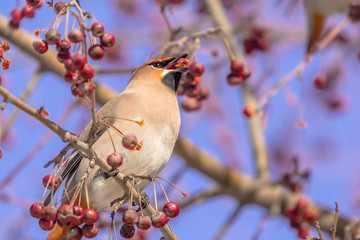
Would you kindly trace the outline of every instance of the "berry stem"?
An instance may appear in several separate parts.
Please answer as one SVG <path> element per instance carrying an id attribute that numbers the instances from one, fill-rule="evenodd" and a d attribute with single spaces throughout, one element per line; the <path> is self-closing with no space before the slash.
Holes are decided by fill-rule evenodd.
<path id="1" fill-rule="evenodd" d="M 88 187 L 87 183 L 87 179 L 85 178 L 84 182 L 85 180 L 85 193 L 87 208 L 89 209 L 90 208 L 89 201 Z"/>
<path id="2" fill-rule="evenodd" d="M 161 177 L 157 176 L 156 178 L 160 179 L 166 182 L 174 187 L 179 191 L 182 193 L 183 197 L 184 198 L 190 196 L 188 194 L 184 192 L 174 184 Z"/>
<path id="3" fill-rule="evenodd" d="M 152 180 L 154 193 L 155 207 L 156 212 L 158 212 L 157 200 L 156 193 L 156 188 L 155 183 L 153 178 Z"/>
<path id="4" fill-rule="evenodd" d="M 155 179 L 158 183 L 162 190 L 167 201 L 168 203 L 169 201 L 169 200 L 165 190 L 160 182 L 156 177 Z"/>
<path id="5" fill-rule="evenodd" d="M 66 15 L 65 26 L 64 35 L 64 39 L 67 40 L 68 36 L 68 30 L 69 14 L 69 6 L 67 6 L 66 9 Z"/>
<path id="6" fill-rule="evenodd" d="M 109 128 L 106 128 L 106 130 L 109 135 L 112 145 L 115 153 L 116 151 L 117 153 L 116 149 L 113 139 L 109 130 Z"/>

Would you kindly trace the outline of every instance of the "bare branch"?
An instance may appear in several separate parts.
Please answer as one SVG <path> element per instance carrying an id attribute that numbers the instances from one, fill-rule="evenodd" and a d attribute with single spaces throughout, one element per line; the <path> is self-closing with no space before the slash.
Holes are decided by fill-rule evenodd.
<path id="1" fill-rule="evenodd" d="M 221 240 L 225 235 L 232 225 L 233 222 L 235 221 L 239 214 L 241 210 L 243 205 L 239 204 L 238 205 L 231 215 L 229 217 L 225 222 L 224 224 L 218 233 L 215 237 L 214 240 Z"/>

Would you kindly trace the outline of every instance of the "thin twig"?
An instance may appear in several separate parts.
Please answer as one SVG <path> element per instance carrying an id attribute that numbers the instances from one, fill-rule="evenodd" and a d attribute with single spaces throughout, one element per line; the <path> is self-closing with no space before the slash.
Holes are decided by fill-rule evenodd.
<path id="1" fill-rule="evenodd" d="M 214 240 L 220 240 L 225 236 L 227 232 L 233 224 L 233 222 L 237 219 L 238 215 L 239 214 L 241 210 L 243 205 L 239 204 L 238 205 L 231 215 L 229 217 L 225 222 L 222 227 L 218 233 L 214 238 Z"/>
<path id="2" fill-rule="evenodd" d="M 315 226 L 319 236 L 320 240 L 324 240 L 323 236 L 322 235 L 320 225 L 318 221 L 315 221 Z"/>
<path id="3" fill-rule="evenodd" d="M 336 236 L 336 230 L 338 221 L 339 209 L 338 203 L 336 200 L 335 205 L 335 217 L 334 224 L 331 230 L 332 236 L 331 240 L 335 240 Z"/>

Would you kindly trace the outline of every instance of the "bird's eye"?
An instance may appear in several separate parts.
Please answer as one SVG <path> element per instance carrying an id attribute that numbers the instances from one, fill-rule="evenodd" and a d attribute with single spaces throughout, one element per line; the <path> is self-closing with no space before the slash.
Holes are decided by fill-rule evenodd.
<path id="1" fill-rule="evenodd" d="M 164 67 L 164 63 L 160 62 L 155 62 L 150 65 L 153 66 L 155 68 L 163 68 Z"/>

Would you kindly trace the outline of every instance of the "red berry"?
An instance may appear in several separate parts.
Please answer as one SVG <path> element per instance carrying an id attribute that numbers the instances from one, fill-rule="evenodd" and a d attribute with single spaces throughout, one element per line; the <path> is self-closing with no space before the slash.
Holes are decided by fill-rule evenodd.
<path id="1" fill-rule="evenodd" d="M 74 227 L 70 228 L 68 232 L 67 231 L 66 239 L 71 240 L 81 240 L 82 238 L 82 229 L 76 226 L 77 227 Z"/>
<path id="2" fill-rule="evenodd" d="M 209 95 L 209 90 L 205 87 L 201 87 L 203 88 L 200 88 L 199 92 L 199 96 L 200 100 L 204 100 L 208 99 Z"/>
<path id="3" fill-rule="evenodd" d="M 70 59 L 71 61 L 71 56 L 70 52 L 66 52 L 62 53 L 64 52 L 59 52 L 57 55 L 57 59 L 60 63 L 64 63 L 66 61 L 64 60 Z"/>
<path id="4" fill-rule="evenodd" d="M 300 210 L 305 210 L 308 206 L 308 202 L 307 200 L 302 198 L 303 199 L 300 199 L 297 201 L 295 209 Z"/>
<path id="5" fill-rule="evenodd" d="M 309 228 L 307 227 L 302 227 L 298 228 L 298 237 L 304 239 L 307 237 L 305 236 L 310 236 L 311 233 Z"/>
<path id="6" fill-rule="evenodd" d="M 0 160 L 3 156 L 3 152 L 0 148 Z M 1 77 L 0 79 L 0 86 L 1 84 Z"/>
<path id="7" fill-rule="evenodd" d="M 73 29 L 69 32 L 68 37 L 72 43 L 78 43 L 83 41 L 84 37 L 84 35 L 82 31 L 78 29 Z"/>
<path id="8" fill-rule="evenodd" d="M 135 135 L 131 134 L 127 135 L 125 135 L 122 140 L 122 144 L 125 148 L 130 150 L 135 148 L 138 144 L 138 141 Z"/>
<path id="9" fill-rule="evenodd" d="M 231 86 L 235 86 L 241 84 L 244 80 L 244 78 L 240 75 L 232 73 L 230 73 L 227 77 L 227 83 Z"/>
<path id="10" fill-rule="evenodd" d="M 232 73 L 237 74 L 241 74 L 244 68 L 244 64 L 243 61 L 239 60 L 233 60 L 232 59 L 230 68 Z"/>
<path id="11" fill-rule="evenodd" d="M 136 211 L 132 209 L 127 209 L 129 210 L 126 210 L 124 214 L 122 219 L 124 224 L 129 225 L 127 226 L 132 226 L 136 225 L 137 221 L 138 223 L 138 218 L 139 218 L 137 213 Z"/>
<path id="12" fill-rule="evenodd" d="M 26 0 L 27 4 L 33 7 L 36 7 L 41 4 L 42 1 L 40 0 Z"/>
<path id="13" fill-rule="evenodd" d="M 57 218 L 58 216 L 57 222 L 65 227 L 71 222 L 71 218 L 73 215 L 73 207 L 71 205 L 67 204 L 62 204 L 58 209 Z"/>
<path id="14" fill-rule="evenodd" d="M 201 80 L 202 80 L 201 76 L 194 76 L 189 70 L 187 73 L 186 71 L 184 83 L 186 85 L 196 85 L 200 84 Z"/>
<path id="15" fill-rule="evenodd" d="M 249 107 L 245 107 L 243 110 L 243 114 L 247 117 L 251 117 L 254 113 L 254 109 Z"/>
<path id="16" fill-rule="evenodd" d="M 79 75 L 83 78 L 86 79 L 90 79 L 94 77 L 95 73 L 94 69 L 87 64 L 85 64 L 83 68 L 79 71 Z"/>
<path id="17" fill-rule="evenodd" d="M 22 16 L 22 17 L 26 18 L 30 18 L 30 19 L 34 17 L 35 16 L 35 12 L 34 7 L 28 6 L 24 6 L 26 7 L 23 7 L 21 12 Z"/>
<path id="18" fill-rule="evenodd" d="M 129 226 L 124 224 L 124 226 L 123 224 L 120 230 L 120 235 L 124 238 L 129 239 L 133 237 L 135 233 L 135 228 L 133 226 Z"/>
<path id="19" fill-rule="evenodd" d="M 19 8 L 15 8 L 11 10 L 10 14 L 13 20 L 17 22 L 21 22 L 20 21 L 22 18 L 22 13 L 20 9 Z"/>
<path id="20" fill-rule="evenodd" d="M 191 98 L 186 98 L 182 100 L 181 105 L 184 111 L 189 112 L 197 110 L 201 108 L 201 101 L 200 101 L 196 98 L 195 98 L 189 97 Z"/>
<path id="21" fill-rule="evenodd" d="M 84 210 L 83 223 L 84 223 L 89 225 L 95 223 L 98 219 L 98 215 L 96 211 L 92 209 L 86 209 Z"/>
<path id="22" fill-rule="evenodd" d="M 4 51 L 2 47 L 0 47 L 0 59 L 4 57 L 3 56 Z"/>
<path id="23" fill-rule="evenodd" d="M 13 19 L 12 18 L 9 22 L 9 26 L 14 29 L 15 29 L 19 28 L 20 24 L 20 21 L 17 21 Z"/>
<path id="24" fill-rule="evenodd" d="M 57 15 L 59 14 L 61 10 L 65 7 L 67 3 L 65 2 L 57 2 L 54 6 L 54 10 Z M 61 13 L 64 14 L 65 14 L 65 12 Z"/>
<path id="25" fill-rule="evenodd" d="M 189 70 L 192 75 L 195 76 L 200 76 L 204 73 L 205 69 L 204 65 L 198 62 L 193 62 L 190 66 Z"/>
<path id="26" fill-rule="evenodd" d="M 96 37 L 101 37 L 104 33 L 104 25 L 102 23 L 96 22 L 92 24 L 91 29 L 92 34 Z"/>
<path id="27" fill-rule="evenodd" d="M 93 238 L 97 236 L 98 232 L 98 227 L 94 224 L 87 224 L 82 227 L 82 233 L 84 237 L 89 238 Z"/>
<path id="28" fill-rule="evenodd" d="M 76 70 L 73 63 L 72 58 L 64 60 L 64 64 L 65 68 L 67 71 L 71 71 L 71 72 Z"/>
<path id="29" fill-rule="evenodd" d="M 160 228 L 166 225 L 168 221 L 167 217 L 164 213 L 160 212 L 155 212 L 157 213 L 152 214 L 151 218 L 152 224 L 152 226 L 156 228 Z"/>
<path id="30" fill-rule="evenodd" d="M 56 45 L 56 49 L 59 53 L 60 52 L 64 53 L 69 51 L 71 44 L 71 42 L 67 40 L 63 39 L 59 41 L 58 42 Z"/>
<path id="31" fill-rule="evenodd" d="M 173 202 L 170 202 L 166 203 L 163 207 L 163 211 L 167 217 L 174 218 L 178 216 L 180 211 L 179 206 L 175 203 Z"/>
<path id="32" fill-rule="evenodd" d="M 85 56 L 77 53 L 72 56 L 72 63 L 75 69 L 82 69 L 84 66 L 86 62 L 86 60 Z"/>
<path id="33" fill-rule="evenodd" d="M 84 211 L 82 207 L 79 205 L 74 205 L 73 208 L 73 213 L 77 216 L 82 216 L 84 215 Z"/>
<path id="34" fill-rule="evenodd" d="M 304 212 L 303 216 L 304 220 L 310 223 L 314 222 L 316 218 L 316 215 L 311 211 L 308 210 Z"/>
<path id="35" fill-rule="evenodd" d="M 103 47 L 112 47 L 115 43 L 115 37 L 110 33 L 104 33 L 100 38 L 100 42 Z"/>
<path id="36" fill-rule="evenodd" d="M 146 230 L 150 228 L 152 224 L 151 219 L 149 216 L 140 216 L 137 223 L 137 227 L 142 230 Z"/>
<path id="37" fill-rule="evenodd" d="M 49 221 L 45 219 L 40 219 L 39 221 L 39 225 L 41 229 L 45 231 L 49 231 L 54 228 L 55 224 L 55 221 Z"/>
<path id="38" fill-rule="evenodd" d="M 45 53 L 48 49 L 48 43 L 46 41 L 42 40 L 35 40 L 33 43 L 33 47 L 36 52 L 40 54 L 41 54 Z"/>
<path id="39" fill-rule="evenodd" d="M 52 205 L 47 205 L 49 206 L 45 206 L 43 212 L 43 218 L 49 221 L 55 221 L 57 217 L 57 209 Z"/>
<path id="40" fill-rule="evenodd" d="M 251 75 L 251 72 L 249 68 L 245 67 L 242 72 L 242 74 L 241 74 L 244 80 L 248 79 Z"/>
<path id="41" fill-rule="evenodd" d="M 50 29 L 46 31 L 45 38 L 48 44 L 54 44 L 54 45 L 58 43 L 60 40 L 61 36 L 60 32 L 56 29 L 52 28 L 54 29 Z"/>
<path id="42" fill-rule="evenodd" d="M 104 51 L 103 47 L 100 45 L 94 45 L 90 47 L 88 52 L 90 57 L 95 60 L 98 60 L 103 58 L 105 52 Z"/>
<path id="43" fill-rule="evenodd" d="M 199 95 L 200 91 L 196 86 L 188 86 L 190 87 L 185 87 L 185 94 L 190 98 L 195 98 Z"/>
<path id="44" fill-rule="evenodd" d="M 44 187 L 53 188 L 57 188 L 58 186 L 58 180 L 55 176 L 51 175 L 47 175 L 42 179 Z"/>
<path id="45" fill-rule="evenodd" d="M 44 206 L 40 203 L 35 203 L 31 205 L 30 210 L 30 215 L 35 218 L 40 219 L 43 217 Z"/>
<path id="46" fill-rule="evenodd" d="M 67 71 L 64 76 L 65 81 L 68 82 L 72 83 L 73 82 L 77 80 L 78 80 L 78 72 L 76 71 Z"/>
<path id="47" fill-rule="evenodd" d="M 328 81 L 326 77 L 322 75 L 318 75 L 320 76 L 316 76 L 314 80 L 314 84 L 317 89 L 325 89 L 328 85 Z"/>
<path id="48" fill-rule="evenodd" d="M 115 152 L 111 154 L 107 157 L 107 161 L 108 165 L 114 168 L 116 168 L 122 165 L 123 161 L 123 157 L 121 153 L 117 152 Z"/>

